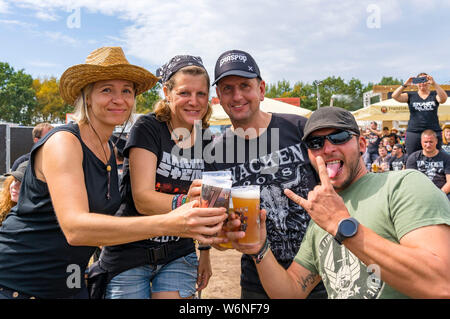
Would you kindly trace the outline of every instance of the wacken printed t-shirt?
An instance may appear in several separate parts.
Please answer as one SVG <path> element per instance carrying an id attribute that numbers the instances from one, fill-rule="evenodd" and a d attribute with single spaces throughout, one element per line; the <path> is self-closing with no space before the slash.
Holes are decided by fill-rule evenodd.
<path id="1" fill-rule="evenodd" d="M 287 188 L 306 198 L 308 193 L 317 184 L 317 178 L 308 158 L 306 149 L 301 140 L 306 119 L 297 115 L 274 113 L 268 127 L 258 138 L 250 139 L 245 139 L 238 136 L 229 128 L 215 143 L 210 145 L 214 150 L 206 150 L 205 154 L 215 154 L 213 159 L 205 157 L 205 170 L 231 170 L 233 186 L 250 185 L 260 185 L 260 208 L 267 210 L 267 235 L 270 242 L 272 252 L 282 266 L 286 268 L 290 265 L 297 252 L 309 222 L 310 218 L 305 210 L 285 196 L 283 190 Z M 254 262 L 250 256 L 243 255 L 241 263 L 242 267 L 241 286 L 249 291 L 265 292 L 259 280 Z"/>
<path id="2" fill-rule="evenodd" d="M 420 133 L 427 129 L 431 129 L 435 131 L 442 131 L 439 124 L 438 113 L 439 102 L 437 100 L 436 95 L 437 95 L 436 91 L 432 91 L 426 99 L 422 99 L 417 92 L 408 92 L 408 106 L 410 113 L 410 118 L 408 122 L 408 126 L 407 131 Z"/>
<path id="3" fill-rule="evenodd" d="M 405 154 L 404 154 L 399 158 L 395 156 L 392 156 L 389 161 L 389 169 L 395 171 L 404 169 L 406 166 L 407 159 L 407 155 Z"/>
<path id="4" fill-rule="evenodd" d="M 385 239 L 398 244 L 403 236 L 409 232 L 420 227 L 432 225 L 445 224 L 450 225 L 450 204 L 443 192 L 439 190 L 422 174 L 414 170 L 404 170 L 380 174 L 368 173 L 339 194 L 342 198 L 351 216 L 357 219 L 359 223 L 369 228 Z M 366 265 L 359 260 L 356 255 L 346 248 L 344 244 L 339 245 L 333 236 L 311 221 L 295 261 L 312 272 L 320 275 L 328 293 L 328 297 L 334 299 L 348 299 L 407 298 L 407 296 L 394 289 L 381 279 L 382 275 L 382 270 L 378 264 Z"/>
<path id="5" fill-rule="evenodd" d="M 446 183 L 446 174 L 450 174 L 450 155 L 440 150 L 439 153 L 433 157 L 428 157 L 424 155 L 422 150 L 420 150 L 415 152 L 410 155 L 407 162 L 406 167 L 412 169 L 416 169 L 425 174 L 438 188 L 442 188 Z"/>

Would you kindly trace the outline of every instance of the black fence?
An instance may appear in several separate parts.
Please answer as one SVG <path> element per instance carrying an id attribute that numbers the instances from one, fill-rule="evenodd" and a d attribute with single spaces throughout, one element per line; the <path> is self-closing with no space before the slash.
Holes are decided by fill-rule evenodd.
<path id="1" fill-rule="evenodd" d="M 0 174 L 4 174 L 10 171 L 10 168 L 16 159 L 21 156 L 29 152 L 33 145 L 32 133 L 33 127 L 14 126 L 7 124 L 0 124 Z"/>

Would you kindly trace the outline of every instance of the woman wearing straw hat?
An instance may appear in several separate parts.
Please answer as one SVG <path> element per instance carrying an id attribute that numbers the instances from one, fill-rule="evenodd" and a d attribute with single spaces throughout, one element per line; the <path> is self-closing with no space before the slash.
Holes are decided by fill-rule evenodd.
<path id="1" fill-rule="evenodd" d="M 212 110 L 208 102 L 210 82 L 208 74 L 200 58 L 188 55 L 178 55 L 156 71 L 161 78 L 165 97 L 156 104 L 155 111 L 139 118 L 131 130 L 124 153 L 129 159 L 129 170 L 125 169 L 123 184 L 128 191 L 127 197 L 135 201 L 129 201 L 120 211 L 124 216 L 144 214 L 154 215 L 166 213 L 185 202 L 200 195 L 200 182 L 202 170 L 204 166 L 202 156 L 203 131 L 207 126 Z M 202 290 L 207 284 L 212 273 L 208 250 L 200 248 L 200 258 L 198 262 L 194 244 L 191 239 L 165 236 L 134 243 L 103 248 L 100 261 L 109 272 L 118 274 L 111 279 L 106 290 L 105 299 L 192 298 L 197 290 Z"/>
<path id="2" fill-rule="evenodd" d="M 90 257 L 97 246 L 115 245 L 156 236 L 168 235 L 190 237 L 209 242 L 222 241 L 215 238 L 207 238 L 200 234 L 211 235 L 218 231 L 226 215 L 224 210 L 195 208 L 198 202 L 190 203 L 164 216 L 150 216 L 123 218 L 112 216 L 119 207 L 121 201 L 118 186 L 118 178 L 114 155 L 109 139 L 116 125 L 123 124 L 130 116 L 135 104 L 136 95 L 143 93 L 156 83 L 156 77 L 146 70 L 130 64 L 119 47 L 104 47 L 94 51 L 86 58 L 86 63 L 73 66 L 66 70 L 60 80 L 60 92 L 64 100 L 76 106 L 77 122 L 57 127 L 33 147 L 22 185 L 22 191 L 19 201 L 0 228 L 0 298 L 83 298 L 88 296 L 83 277 Z"/>

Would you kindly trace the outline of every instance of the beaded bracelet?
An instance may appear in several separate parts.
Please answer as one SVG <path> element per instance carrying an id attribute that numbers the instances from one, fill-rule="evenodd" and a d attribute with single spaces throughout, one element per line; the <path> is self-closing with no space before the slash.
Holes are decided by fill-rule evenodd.
<path id="1" fill-rule="evenodd" d="M 172 209 L 175 209 L 188 202 L 189 201 L 188 196 L 188 195 L 181 194 L 177 194 L 173 197 L 172 202 Z"/>
<path id="2" fill-rule="evenodd" d="M 172 208 L 173 210 L 177 208 L 179 206 L 177 205 L 178 199 L 179 197 L 183 195 L 181 194 L 177 194 L 173 197 L 172 202 Z"/>

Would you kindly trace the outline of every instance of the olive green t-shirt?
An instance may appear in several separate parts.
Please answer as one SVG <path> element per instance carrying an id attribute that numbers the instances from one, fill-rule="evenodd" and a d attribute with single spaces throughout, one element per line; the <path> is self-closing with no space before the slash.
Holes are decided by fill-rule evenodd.
<path id="1" fill-rule="evenodd" d="M 381 236 L 395 243 L 399 243 L 401 238 L 409 232 L 420 227 L 431 225 L 444 224 L 450 225 L 450 203 L 445 194 L 440 190 L 423 174 L 414 170 L 405 170 L 385 173 L 368 173 L 339 194 L 342 198 L 351 216 L 356 218 L 362 225 L 369 228 Z M 320 275 L 327 290 L 328 298 L 408 298 L 404 295 L 380 280 L 380 268 L 376 265 L 365 265 L 349 250 L 343 245 L 339 245 L 330 234 L 321 228 L 311 220 L 295 261 L 312 272 Z"/>

